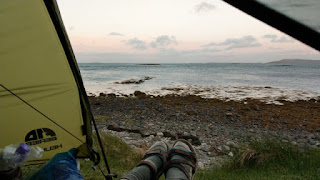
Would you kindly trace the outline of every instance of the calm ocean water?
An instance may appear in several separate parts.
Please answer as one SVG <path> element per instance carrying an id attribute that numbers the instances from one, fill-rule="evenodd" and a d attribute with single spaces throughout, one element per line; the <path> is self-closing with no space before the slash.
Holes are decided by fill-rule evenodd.
<path id="1" fill-rule="evenodd" d="M 174 87 L 180 85 L 213 86 L 246 86 L 263 87 L 268 86 L 278 88 L 283 88 L 287 89 L 308 91 L 320 93 L 320 65 L 301 65 L 283 66 L 271 64 L 254 63 L 250 64 L 226 64 L 220 63 L 198 64 L 170 64 L 150 65 L 128 64 L 90 63 L 80 63 L 79 66 L 87 92 L 95 94 L 102 92 L 110 93 L 115 92 L 126 94 L 132 93 L 136 90 L 145 91 L 150 91 L 167 87 Z M 130 79 L 143 79 L 145 76 L 154 78 L 139 84 L 116 84 L 114 83 Z"/>

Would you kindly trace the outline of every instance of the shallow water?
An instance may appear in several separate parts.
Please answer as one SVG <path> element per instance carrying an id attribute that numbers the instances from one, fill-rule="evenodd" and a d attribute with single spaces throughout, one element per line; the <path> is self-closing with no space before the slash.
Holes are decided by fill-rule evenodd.
<path id="1" fill-rule="evenodd" d="M 176 87 L 180 86 L 187 87 L 212 88 L 219 87 L 222 92 L 225 88 L 242 89 L 249 88 L 251 92 L 260 87 L 272 87 L 271 90 L 276 90 L 280 92 L 290 90 L 290 92 L 308 93 L 313 92 L 312 95 L 317 96 L 320 92 L 320 65 L 302 65 L 304 64 L 286 66 L 270 64 L 255 63 L 245 64 L 214 63 L 202 64 L 167 64 L 153 65 L 94 63 L 80 63 L 79 65 L 87 92 L 94 94 L 99 94 L 100 92 L 122 94 L 129 94 L 137 90 L 155 94 L 161 94 L 166 91 L 160 90 L 165 87 Z M 118 82 L 131 79 L 143 79 L 146 77 L 153 77 L 140 84 L 114 84 Z M 263 93 L 270 93 L 270 91 L 260 91 Z M 242 97 L 243 92 L 238 94 Z"/>

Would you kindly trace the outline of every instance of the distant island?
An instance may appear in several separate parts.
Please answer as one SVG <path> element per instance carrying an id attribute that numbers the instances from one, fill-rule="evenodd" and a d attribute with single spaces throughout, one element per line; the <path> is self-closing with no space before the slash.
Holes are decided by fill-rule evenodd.
<path id="1" fill-rule="evenodd" d="M 271 64 L 291 65 L 296 64 L 320 64 L 320 60 L 312 60 L 296 59 L 282 59 L 284 60 L 269 62 Z"/>

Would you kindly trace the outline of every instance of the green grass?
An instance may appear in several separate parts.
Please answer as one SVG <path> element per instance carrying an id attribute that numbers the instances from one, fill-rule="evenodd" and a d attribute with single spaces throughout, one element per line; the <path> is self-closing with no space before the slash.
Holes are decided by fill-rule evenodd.
<path id="1" fill-rule="evenodd" d="M 310 150 L 312 149 L 302 150 L 290 144 L 280 142 L 274 139 L 269 139 L 261 141 L 252 141 L 249 146 L 243 146 L 236 152 L 234 157 L 230 161 L 222 167 L 218 168 L 203 170 L 198 170 L 195 177 L 196 180 L 226 179 L 263 180 L 271 180 L 278 179 L 285 180 L 320 179 L 320 150 Z M 135 167 L 140 160 L 143 154 L 142 152 L 136 152 L 118 138 L 110 135 L 101 133 L 108 160 L 112 173 L 117 173 L 119 178 Z M 83 160 L 81 160 L 81 172 L 85 179 L 104 179 L 99 170 L 92 170 L 92 162 Z M 35 166 L 33 168 L 29 166 L 23 168 L 24 173 L 33 171 L 39 168 L 39 166 Z M 100 165 L 104 172 L 107 172 L 102 160 Z"/>
<path id="2" fill-rule="evenodd" d="M 134 168 L 140 161 L 142 157 L 143 153 L 135 151 L 126 144 L 120 139 L 117 137 L 112 136 L 108 134 L 100 133 L 102 141 L 104 142 L 104 148 L 106 152 L 108 163 L 110 167 L 112 173 L 116 173 L 120 177 L 126 174 L 130 170 Z M 81 166 L 80 170 L 85 179 L 104 179 L 101 173 L 98 169 L 94 171 L 92 169 L 92 162 L 83 160 L 80 161 Z M 101 156 L 100 168 L 102 168 L 103 172 L 107 172 L 106 168 L 103 161 Z M 96 137 L 95 139 L 95 146 L 98 147 Z M 100 149 L 96 151 L 100 153 Z"/>
<path id="3" fill-rule="evenodd" d="M 239 149 L 229 163 L 220 168 L 199 171 L 196 175 L 196 179 L 242 179 L 249 180 L 254 179 L 269 180 L 280 179 L 284 180 L 291 179 L 296 180 L 304 179 L 309 180 L 316 179 L 320 179 L 320 150 L 301 149 L 288 143 L 279 142 L 277 139 L 267 139 L 260 141 L 252 141 L 249 146 L 245 146 Z"/>

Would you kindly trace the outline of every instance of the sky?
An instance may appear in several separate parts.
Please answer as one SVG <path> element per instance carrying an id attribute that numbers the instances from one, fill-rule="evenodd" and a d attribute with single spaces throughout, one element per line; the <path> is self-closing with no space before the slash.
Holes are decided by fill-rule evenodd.
<path id="1" fill-rule="evenodd" d="M 89 62 L 114 63 L 202 63 L 215 62 L 238 63 L 267 62 L 285 59 L 307 59 L 320 60 L 320 53 L 312 48 L 244 13 L 220 0 L 208 0 L 204 1 L 198 0 L 121 0 L 113 1 L 107 0 L 58 0 L 61 15 L 78 62 L 82 63 Z"/>

